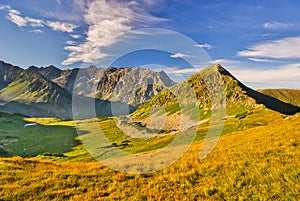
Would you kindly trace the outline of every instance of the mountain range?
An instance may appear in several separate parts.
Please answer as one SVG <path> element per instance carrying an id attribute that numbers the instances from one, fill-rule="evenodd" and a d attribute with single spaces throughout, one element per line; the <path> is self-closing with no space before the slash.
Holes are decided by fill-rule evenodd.
<path id="1" fill-rule="evenodd" d="M 133 111 L 135 108 L 165 88 L 175 84 L 163 71 L 159 72 L 152 71 L 146 68 L 99 68 L 92 66 L 85 68 L 76 68 L 69 70 L 62 70 L 54 66 L 42 67 L 40 68 L 32 66 L 27 69 L 23 69 L 19 67 L 0 61 L 0 111 L 20 113 L 29 116 L 44 116 L 63 117 L 68 118 L 72 117 L 72 96 L 77 98 L 82 106 L 84 112 L 84 106 L 92 101 L 95 101 L 96 112 L 97 116 L 108 116 L 112 115 L 110 109 L 112 103 L 117 103 L 124 106 L 129 107 L 129 112 Z"/>
<path id="2" fill-rule="evenodd" d="M 87 68 L 77 68 L 70 70 L 62 70 L 52 66 L 44 68 L 38 68 L 33 66 L 28 69 L 39 73 L 49 80 L 57 84 L 71 93 L 74 92 L 78 95 L 81 95 L 98 99 L 112 101 L 121 101 L 136 106 L 148 99 L 166 87 L 172 86 L 174 83 L 163 71 L 159 72 L 152 71 L 146 68 L 116 68 L 112 67 L 104 68 L 98 68 L 94 66 L 91 66 Z M 87 85 L 86 90 L 82 91 L 73 90 L 77 89 L 84 84 Z"/>
<path id="3" fill-rule="evenodd" d="M 141 119 L 145 122 L 152 107 L 157 106 L 164 108 L 170 115 L 175 115 L 180 109 L 178 101 L 172 92 L 172 90 L 179 94 L 184 92 L 182 89 L 183 83 L 187 83 L 195 92 L 198 105 L 203 114 L 210 112 L 212 108 L 217 106 L 212 106 L 210 100 L 209 88 L 213 89 L 215 84 L 216 76 L 220 76 L 224 83 L 224 90 L 226 98 L 227 111 L 228 115 L 237 108 L 244 107 L 249 109 L 257 107 L 264 107 L 281 113 L 290 115 L 300 111 L 300 94 L 299 90 L 276 89 L 270 90 L 262 90 L 256 91 L 244 85 L 219 64 L 213 65 L 190 77 L 182 83 L 176 83 L 169 78 L 165 72 L 156 72 L 146 68 L 116 68 L 112 67 L 104 68 L 99 68 L 92 66 L 85 68 L 78 68 L 62 70 L 54 66 L 42 67 L 38 68 L 33 66 L 25 69 L 0 61 L 0 111 L 5 112 L 14 112 L 29 116 L 47 116 L 72 118 L 72 96 L 79 99 L 83 108 L 86 102 L 95 101 L 96 114 L 99 116 L 108 116 L 112 115 L 111 108 L 112 103 L 119 103 L 121 108 L 123 106 L 129 107 L 130 112 L 134 111 L 133 116 L 135 120 Z M 202 75 L 208 75 L 210 81 L 204 81 Z M 212 69 L 216 69 L 217 75 L 212 73 Z"/>

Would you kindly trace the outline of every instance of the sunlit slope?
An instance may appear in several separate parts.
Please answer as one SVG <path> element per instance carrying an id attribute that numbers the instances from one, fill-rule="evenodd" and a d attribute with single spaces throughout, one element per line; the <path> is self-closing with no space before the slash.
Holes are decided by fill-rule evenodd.
<path id="1" fill-rule="evenodd" d="M 6 200 L 107 200 L 111 199 L 126 200 L 220 200 L 300 200 L 300 175 L 299 171 L 300 167 L 300 118 L 299 114 L 287 117 L 274 112 L 272 121 L 267 125 L 234 132 L 220 138 L 214 150 L 203 160 L 199 161 L 198 156 L 202 141 L 196 142 L 182 158 L 170 167 L 155 173 L 144 175 L 128 175 L 111 170 L 98 163 L 75 163 L 67 162 L 59 163 L 34 159 L 8 158 L 2 158 L 0 164 L 1 177 L 0 182 L 0 198 Z"/>
<path id="2" fill-rule="evenodd" d="M 290 89 L 266 89 L 262 90 L 257 90 L 262 93 L 280 100 L 284 102 L 289 103 L 296 106 L 300 106 L 300 90 Z"/>
<path id="3" fill-rule="evenodd" d="M 217 94 L 213 91 L 208 90 L 211 89 L 216 89 L 215 85 L 221 81 L 223 82 L 223 95 L 221 95 L 222 100 L 219 101 L 224 103 L 226 99 L 226 116 L 234 116 L 242 112 L 248 112 L 256 108 L 267 108 L 278 112 L 284 114 L 292 115 L 300 111 L 299 107 L 286 103 L 267 95 L 258 92 L 244 85 L 220 65 L 217 64 L 206 68 L 190 77 L 186 80 L 160 92 L 151 99 L 138 108 L 131 116 L 134 121 L 141 122 L 141 124 L 147 126 L 150 121 L 150 113 L 153 112 L 153 108 L 158 107 L 162 108 L 163 110 L 170 119 L 176 119 L 179 114 L 190 107 L 183 106 L 190 103 L 181 103 L 173 92 L 181 94 L 186 92 L 182 89 L 182 85 L 189 85 L 191 89 L 195 92 L 196 98 L 196 103 L 199 107 L 201 119 L 210 118 L 210 113 L 212 109 L 217 109 L 221 107 L 220 105 L 212 105 L 211 101 L 210 94 Z M 157 113 L 156 116 L 160 116 L 162 114 Z M 192 99 L 186 98 L 187 102 Z"/>

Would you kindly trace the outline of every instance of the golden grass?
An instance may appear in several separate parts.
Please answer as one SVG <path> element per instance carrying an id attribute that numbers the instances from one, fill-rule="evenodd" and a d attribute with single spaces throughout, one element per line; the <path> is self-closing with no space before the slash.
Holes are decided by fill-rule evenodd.
<path id="1" fill-rule="evenodd" d="M 134 200 L 300 200 L 300 114 L 287 118 L 275 118 L 269 125 L 251 128 L 241 131 L 237 131 L 221 137 L 212 153 L 202 160 L 197 160 L 202 141 L 195 142 L 186 154 L 179 160 L 171 166 L 158 172 L 144 175 L 131 175 L 113 171 L 96 162 L 57 162 L 34 159 L 24 159 L 19 157 L 9 158 L 1 158 L 0 163 L 0 200 Z"/>

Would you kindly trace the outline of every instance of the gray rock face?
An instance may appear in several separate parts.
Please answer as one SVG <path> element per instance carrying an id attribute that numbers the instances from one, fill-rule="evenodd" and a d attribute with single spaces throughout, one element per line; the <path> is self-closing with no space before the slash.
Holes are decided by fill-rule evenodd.
<path id="1" fill-rule="evenodd" d="M 35 68 L 33 69 L 72 93 L 79 95 L 105 100 L 114 101 L 119 101 L 136 106 L 144 102 L 165 88 L 173 85 L 174 83 L 163 71 L 159 72 L 152 71 L 146 68 L 116 68 L 112 67 L 106 68 L 98 68 L 94 66 L 82 69 L 76 68 L 71 70 L 57 71 L 57 68 L 49 67 L 43 68 Z"/>
<path id="2" fill-rule="evenodd" d="M 82 113 L 86 112 L 84 108 L 90 103 L 94 104 L 97 116 L 101 116 L 122 115 L 132 111 L 138 106 L 166 87 L 173 85 L 173 83 L 164 72 L 156 72 L 143 68 L 98 68 L 94 66 L 82 69 L 77 68 L 70 70 L 62 70 L 53 66 L 39 68 L 32 66 L 26 70 L 0 61 L 0 111 L 9 112 L 15 112 L 30 116 L 37 116 L 72 117 L 72 106 L 73 98 L 78 99 L 82 108 L 79 112 Z M 117 111 L 111 111 L 112 107 L 117 108 Z M 91 117 L 87 113 L 86 118 Z"/>

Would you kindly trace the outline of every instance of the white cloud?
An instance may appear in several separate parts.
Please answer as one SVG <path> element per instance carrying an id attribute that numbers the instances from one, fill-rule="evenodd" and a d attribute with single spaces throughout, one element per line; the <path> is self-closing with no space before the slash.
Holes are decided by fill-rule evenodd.
<path id="1" fill-rule="evenodd" d="M 30 25 L 28 26 L 35 27 L 44 27 L 44 23 L 43 20 L 39 19 L 29 18 L 31 17 L 25 17 L 26 23 Z"/>
<path id="2" fill-rule="evenodd" d="M 258 62 L 274 62 L 274 60 L 268 59 L 254 58 L 247 58 L 251 61 Z"/>
<path id="3" fill-rule="evenodd" d="M 93 63 L 98 61 L 108 55 L 103 52 L 102 48 L 110 46 L 116 43 L 116 39 L 113 38 L 117 36 L 124 33 L 134 28 L 143 27 L 155 23 L 160 22 L 165 19 L 157 18 L 149 14 L 135 3 L 134 4 L 127 1 L 110 1 L 101 0 L 97 1 L 91 1 L 85 2 L 85 4 L 81 6 L 84 11 L 84 19 L 88 27 L 86 35 L 85 41 L 80 44 L 76 46 L 68 46 L 64 49 L 70 52 L 68 56 L 62 63 L 64 65 L 68 65 L 72 64 L 76 62 L 82 62 Z"/>
<path id="4" fill-rule="evenodd" d="M 182 69 L 174 68 L 169 68 L 167 69 L 163 69 L 167 74 L 171 75 L 180 76 L 191 75 L 198 72 L 202 69 L 204 68 L 186 68 Z"/>
<path id="5" fill-rule="evenodd" d="M 247 57 L 253 57 L 268 58 L 283 59 L 287 59 L 300 58 L 300 37 L 288 37 L 290 38 L 285 38 L 277 40 L 267 42 L 252 46 L 252 47 L 248 48 L 248 50 L 239 51 L 237 54 L 238 56 Z"/>
<path id="6" fill-rule="evenodd" d="M 172 58 L 182 58 L 190 56 L 189 55 L 181 53 L 176 53 L 169 56 Z"/>
<path id="7" fill-rule="evenodd" d="M 69 41 L 66 41 L 66 44 L 70 45 L 74 45 L 76 42 L 71 40 L 67 40 Z"/>
<path id="8" fill-rule="evenodd" d="M 281 83 L 292 82 L 297 83 L 299 88 L 300 72 L 300 63 L 296 63 L 294 64 L 283 65 L 276 67 L 278 68 L 266 69 L 243 69 L 241 68 L 229 69 L 232 73 L 235 76 L 239 79 L 244 82 L 268 83 Z"/>
<path id="9" fill-rule="evenodd" d="M 59 31 L 63 32 L 72 33 L 74 29 L 78 27 L 79 26 L 69 23 L 63 22 L 59 22 L 47 21 L 45 24 L 50 27 L 55 31 Z"/>
<path id="10" fill-rule="evenodd" d="M 77 34 L 70 34 L 71 37 L 75 39 L 78 39 L 82 37 L 81 35 Z"/>
<path id="11" fill-rule="evenodd" d="M 211 49 L 212 47 L 210 44 L 206 43 L 204 44 L 196 44 L 195 47 L 204 48 Z"/>
<path id="12" fill-rule="evenodd" d="M 8 10 L 12 8 L 8 5 L 1 5 L 0 3 L 0 10 Z"/>
<path id="13" fill-rule="evenodd" d="M 9 9 L 7 19 L 16 24 L 17 26 L 22 27 L 26 26 L 37 27 L 43 27 L 44 25 L 44 24 L 43 20 L 39 19 L 36 19 L 28 17 L 22 17 L 20 12 L 16 10 L 12 9 Z M 7 7 L 5 8 L 10 8 L 8 7 Z"/>
<path id="14" fill-rule="evenodd" d="M 42 30 L 38 29 L 33 29 L 35 30 L 32 30 L 29 32 L 38 33 L 36 34 L 40 33 L 44 33 Z"/>
<path id="15" fill-rule="evenodd" d="M 21 16 L 21 13 L 17 10 L 13 9 L 9 6 L 6 6 L 0 5 L 0 10 L 7 10 L 8 12 L 7 19 L 14 23 L 19 27 L 26 27 L 26 26 L 35 28 L 36 27 L 42 27 L 47 26 L 54 30 L 54 31 L 58 31 L 70 33 L 73 32 L 74 29 L 78 27 L 78 26 L 75 25 L 70 23 L 54 21 L 44 21 L 43 19 L 39 19 L 33 18 L 27 16 L 25 17 Z M 31 32 L 36 32 L 33 30 L 31 30 Z M 41 33 L 41 30 L 38 32 Z"/>
<path id="16" fill-rule="evenodd" d="M 9 13 L 7 17 L 7 19 L 16 24 L 17 26 L 22 27 L 27 25 L 27 20 L 24 18 L 20 16 L 20 12 L 16 10 L 12 9 L 11 10 L 10 8 Z"/>
<path id="17" fill-rule="evenodd" d="M 294 28 L 295 26 L 294 24 L 290 23 L 283 23 L 275 21 L 276 22 L 267 22 L 263 24 L 263 28 L 273 30 L 278 30 L 287 29 Z"/>
<path id="18" fill-rule="evenodd" d="M 238 68 L 240 67 L 242 63 L 240 61 L 229 59 L 219 59 L 211 61 L 211 64 L 219 64 L 223 66 L 224 67 L 233 69 L 231 68 Z"/>

